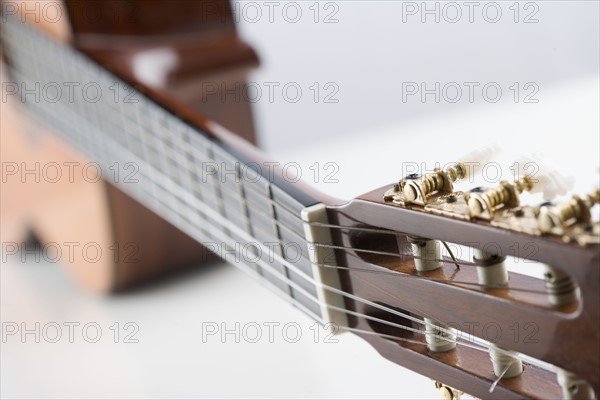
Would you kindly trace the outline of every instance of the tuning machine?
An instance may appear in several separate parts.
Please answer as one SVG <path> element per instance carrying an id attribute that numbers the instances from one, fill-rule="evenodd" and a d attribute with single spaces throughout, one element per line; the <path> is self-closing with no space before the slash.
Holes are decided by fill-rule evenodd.
<path id="1" fill-rule="evenodd" d="M 546 233 L 558 235 L 564 235 L 567 228 L 575 224 L 583 224 L 588 225 L 592 222 L 591 210 L 594 205 L 600 203 L 600 188 L 583 197 L 573 196 L 570 201 L 557 205 L 550 203 L 542 204 L 539 208 L 538 220 L 539 228 L 542 233 Z"/>
<path id="2" fill-rule="evenodd" d="M 402 205 L 413 204 L 424 206 L 429 203 L 433 195 L 439 196 L 446 195 L 451 195 L 453 192 L 453 183 L 458 180 L 466 177 L 467 171 L 464 163 L 454 163 L 443 169 L 436 168 L 431 174 L 421 175 L 416 173 L 407 175 L 384 194 L 384 200 L 389 201 Z"/>
<path id="3" fill-rule="evenodd" d="M 567 242 L 576 241 L 581 245 L 585 245 L 591 243 L 600 243 L 600 223 L 592 221 L 592 215 L 591 210 L 595 205 L 600 203 L 600 187 L 591 193 L 585 196 L 573 196 L 570 201 L 561 204 L 545 203 L 541 205 L 536 209 L 537 217 L 537 223 L 540 233 L 553 235 L 561 237 L 563 241 Z"/>
<path id="4" fill-rule="evenodd" d="M 397 204 L 402 205 L 412 204 L 422 206 L 426 206 L 431 203 L 437 201 L 442 197 L 444 202 L 449 196 L 448 203 L 452 203 L 454 198 L 454 183 L 459 180 L 464 179 L 475 174 L 487 160 L 500 151 L 497 145 L 485 146 L 459 158 L 460 161 L 451 163 L 444 168 L 435 168 L 432 173 L 424 174 L 408 174 L 384 194 L 384 201 L 392 201 Z"/>
<path id="5" fill-rule="evenodd" d="M 520 203 L 519 196 L 523 191 L 530 191 L 533 187 L 534 182 L 528 175 L 514 182 L 502 181 L 498 187 L 494 188 L 475 188 L 464 195 L 468 205 L 469 215 L 473 218 L 477 218 L 491 221 L 494 217 L 495 212 L 500 209 L 509 209 L 518 207 Z"/>
<path id="6" fill-rule="evenodd" d="M 436 168 L 433 173 L 425 175 L 415 174 L 410 174 L 401 179 L 393 188 L 387 191 L 384 195 L 384 200 L 393 202 L 400 205 L 414 204 L 421 206 L 425 206 L 432 201 L 434 197 L 447 196 L 453 194 L 453 182 L 464 177 L 464 167 L 457 163 L 445 170 Z"/>
<path id="7" fill-rule="evenodd" d="M 401 185 L 404 202 L 424 206 L 427 202 L 432 193 L 440 194 L 451 194 L 453 191 L 453 183 L 458 180 L 466 177 L 467 173 L 465 164 L 460 163 L 453 163 L 444 170 L 436 168 L 433 173 L 420 176 L 415 174 L 409 175 L 402 180 L 400 184 Z"/>

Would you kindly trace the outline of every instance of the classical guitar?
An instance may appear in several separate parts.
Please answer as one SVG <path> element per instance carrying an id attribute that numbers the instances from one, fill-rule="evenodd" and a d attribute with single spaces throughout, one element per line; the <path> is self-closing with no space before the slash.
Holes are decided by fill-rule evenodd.
<path id="1" fill-rule="evenodd" d="M 97 166 L 96 180 L 84 174 L 82 185 L 71 185 L 61 193 L 74 201 L 60 215 L 48 216 L 26 200 L 13 200 L 14 207 L 23 209 L 17 227 L 26 219 L 42 243 L 69 230 L 106 244 L 136 236 L 141 248 L 120 250 L 137 252 L 141 258 L 129 263 L 126 256 L 104 263 L 89 264 L 84 256 L 73 261 L 68 268 L 88 287 L 101 292 L 115 291 L 164 272 L 174 253 L 173 264 L 186 265 L 205 258 L 208 251 L 240 255 L 237 266 L 332 331 L 359 334 L 387 359 L 434 380 L 444 398 L 458 398 L 462 392 L 481 398 L 591 399 L 600 389 L 600 226 L 590 212 L 600 199 L 598 190 L 563 203 L 546 203 L 535 206 L 521 205 L 519 196 L 539 184 L 528 174 L 495 187 L 457 191 L 454 184 L 473 173 L 468 159 L 461 159 L 424 175 L 413 174 L 347 202 L 332 199 L 292 180 L 250 143 L 253 138 L 248 109 L 228 110 L 239 118 L 223 118 L 244 134 L 245 140 L 200 113 L 221 120 L 216 109 L 198 109 L 184 89 L 170 91 L 141 78 L 140 65 L 158 51 L 149 40 L 125 40 L 122 48 L 105 44 L 106 36 L 130 33 L 131 26 L 84 26 L 77 24 L 83 2 L 68 2 L 66 7 L 73 22 L 72 47 L 26 23 L 17 11 L 2 9 L 2 48 L 12 81 L 20 84 L 2 89 L 18 96 L 32 116 L 48 127 L 55 137 L 6 139 L 21 156 L 40 160 L 50 148 L 64 162 Z M 238 39 L 228 18 L 218 18 L 212 26 L 210 46 L 228 49 L 203 66 L 210 71 L 216 64 L 250 67 L 257 62 L 253 52 Z M 59 95 L 55 101 L 33 101 L 24 89 L 37 85 L 50 91 L 57 82 L 86 84 L 86 99 Z M 506 270 L 506 257 L 517 257 L 544 264 L 545 281 Z M 516 341 L 507 335 L 490 337 L 489 327 L 507 332 L 516 324 L 535 334 Z M 203 45 L 182 41 L 173 53 L 175 58 L 191 56 Z M 473 249 L 469 260 L 455 258 L 452 248 L 458 245 Z M 103 212 L 96 219 L 88 220 L 81 199 Z M 38 154 L 30 150 L 30 140 L 44 143 Z M 17 162 L 3 152 L 3 162 Z M 131 180 L 123 175 L 130 170 L 135 172 Z M 53 199 L 49 191 L 36 194 Z M 180 22 L 181 32 L 191 27 Z M 141 232 L 131 226 L 144 226 Z"/>

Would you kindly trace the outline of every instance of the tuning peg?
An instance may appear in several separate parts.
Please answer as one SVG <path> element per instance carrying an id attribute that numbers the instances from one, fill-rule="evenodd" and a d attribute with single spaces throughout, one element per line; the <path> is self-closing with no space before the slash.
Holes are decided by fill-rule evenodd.
<path id="1" fill-rule="evenodd" d="M 491 189 L 476 188 L 465 195 L 468 205 L 470 216 L 488 220 L 492 219 L 496 209 L 501 206 L 505 209 L 519 207 L 519 195 L 524 191 L 532 193 L 542 193 L 544 199 L 551 199 L 558 195 L 562 195 L 572 188 L 574 181 L 573 177 L 564 175 L 554 168 L 548 165 L 540 154 L 532 154 L 528 156 L 521 156 L 516 163 L 516 171 L 522 178 L 510 183 L 506 181 L 502 181 L 499 187 Z"/>
<path id="2" fill-rule="evenodd" d="M 444 169 L 435 169 L 433 173 L 422 176 L 418 174 L 410 174 L 400 181 L 399 187 L 402 191 L 405 203 L 425 204 L 429 195 L 435 192 L 441 192 L 451 193 L 453 190 L 453 183 L 458 180 L 466 178 L 474 174 L 495 154 L 499 153 L 499 147 L 495 144 L 476 150 L 459 158 L 461 161 L 455 162 L 449 165 Z"/>
<path id="3" fill-rule="evenodd" d="M 470 216 L 488 220 L 491 220 L 497 208 L 501 206 L 504 208 L 511 208 L 518 207 L 520 203 L 519 196 L 523 191 L 528 191 L 532 190 L 534 186 L 534 182 L 532 178 L 528 176 L 527 176 L 513 182 L 502 181 L 498 187 L 489 189 L 481 188 L 475 188 L 464 195 L 467 202 Z"/>
<path id="4" fill-rule="evenodd" d="M 570 201 L 562 204 L 555 205 L 551 203 L 546 203 L 540 206 L 538 218 L 538 227 L 542 233 L 552 233 L 560 235 L 563 234 L 566 227 L 575 223 L 591 223 L 591 208 L 600 202 L 600 188 L 596 188 L 593 192 L 583 197 L 573 196 Z"/>

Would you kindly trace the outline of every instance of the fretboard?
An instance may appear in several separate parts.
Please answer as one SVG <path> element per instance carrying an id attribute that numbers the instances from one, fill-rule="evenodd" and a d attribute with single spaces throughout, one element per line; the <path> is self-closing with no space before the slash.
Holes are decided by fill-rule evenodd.
<path id="1" fill-rule="evenodd" d="M 76 149 L 100 166 L 104 176 L 112 176 L 115 168 L 133 172 L 115 182 L 121 190 L 228 261 L 244 270 L 318 321 L 328 322 L 326 303 L 330 302 L 320 288 L 322 281 L 319 273 L 315 272 L 314 247 L 306 238 L 302 211 L 319 202 L 309 196 L 293 196 L 285 185 L 277 184 L 268 165 L 241 159 L 224 145 L 133 88 L 80 53 L 47 37 L 43 33 L 9 16 L 2 26 L 2 42 L 13 81 L 19 85 L 21 100 L 36 118 Z M 50 98 L 54 84 L 65 92 L 70 84 L 77 84 L 77 93 L 86 95 L 67 96 L 64 92 L 55 102 Z M 47 93 L 40 99 L 39 93 Z"/>

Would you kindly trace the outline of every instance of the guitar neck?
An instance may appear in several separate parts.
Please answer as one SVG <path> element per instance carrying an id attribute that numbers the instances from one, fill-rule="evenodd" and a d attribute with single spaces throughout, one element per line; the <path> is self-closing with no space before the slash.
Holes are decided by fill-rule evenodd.
<path id="1" fill-rule="evenodd" d="M 3 24 L 2 41 L 12 77 L 20 85 L 22 101 L 37 119 L 98 165 L 104 177 L 114 177 L 116 170 L 129 171 L 112 182 L 130 196 L 226 260 L 243 269 L 317 321 L 325 322 L 332 319 L 326 306 L 328 300 L 320 288 L 322 276 L 314 262 L 318 254 L 323 257 L 325 252 L 316 250 L 307 239 L 306 232 L 318 235 L 308 219 L 317 218 L 322 222 L 327 222 L 323 197 L 301 184 L 288 181 L 276 162 L 267 162 L 255 148 L 203 119 L 163 94 L 147 88 L 135 89 L 82 54 L 47 37 L 37 30 L 11 17 Z M 27 88 L 51 88 L 57 84 L 62 89 L 74 84 L 81 85 L 87 98 L 61 96 L 60 101 L 40 101 L 27 93 Z"/>

